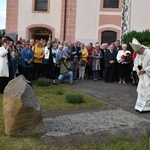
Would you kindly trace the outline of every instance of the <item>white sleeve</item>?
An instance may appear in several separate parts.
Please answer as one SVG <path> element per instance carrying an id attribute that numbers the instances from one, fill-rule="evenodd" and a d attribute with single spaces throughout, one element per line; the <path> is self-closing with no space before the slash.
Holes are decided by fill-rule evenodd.
<path id="1" fill-rule="evenodd" d="M 8 52 L 5 48 L 1 47 L 0 50 L 0 56 L 3 57 L 6 55 L 7 55 Z"/>
<path id="2" fill-rule="evenodd" d="M 12 50 L 11 54 L 10 54 L 12 59 L 15 59 L 15 54 L 17 54 L 13 51 Z"/>
<path id="3" fill-rule="evenodd" d="M 138 67 L 139 61 L 138 63 L 139 59 L 139 56 L 138 53 L 134 60 L 133 72 L 134 71 L 136 71 L 138 74 L 139 70 Z"/>
<path id="4" fill-rule="evenodd" d="M 121 53 L 123 52 L 119 51 L 118 51 L 116 59 L 117 59 L 117 62 L 120 62 L 121 57 Z"/>
<path id="5" fill-rule="evenodd" d="M 47 54 L 48 54 L 48 50 L 49 51 L 47 47 L 47 45 L 44 49 L 44 53 Z"/>
<path id="6" fill-rule="evenodd" d="M 148 54 L 148 56 L 147 54 L 145 58 L 146 60 L 146 67 L 144 69 L 147 75 L 150 77 L 150 54 Z"/>

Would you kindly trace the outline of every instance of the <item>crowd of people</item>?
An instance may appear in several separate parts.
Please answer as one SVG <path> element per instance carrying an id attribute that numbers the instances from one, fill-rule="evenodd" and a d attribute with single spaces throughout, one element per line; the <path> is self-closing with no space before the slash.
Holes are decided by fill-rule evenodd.
<path id="1" fill-rule="evenodd" d="M 0 93 L 3 93 L 5 87 L 10 80 L 21 74 L 25 76 L 26 80 L 36 82 L 37 78 L 44 77 L 53 81 L 53 84 L 57 84 L 57 81 L 64 83 L 66 78 L 69 78 L 70 85 L 73 85 L 73 81 L 76 80 L 92 79 L 93 81 L 102 80 L 106 83 L 112 83 L 116 81 L 120 84 L 126 84 L 127 79 L 131 79 L 133 85 L 138 85 L 137 89 L 138 95 L 137 101 L 135 109 L 139 111 L 150 111 L 150 49 L 142 45 L 134 38 L 130 44 L 134 51 L 133 53 L 129 50 L 127 50 L 127 44 L 121 44 L 119 40 L 115 41 L 115 42 L 108 45 L 108 43 L 102 43 L 101 46 L 98 42 L 94 43 L 96 44 L 90 43 L 86 45 L 78 41 L 71 42 L 65 41 L 60 42 L 57 38 L 53 41 L 49 39 L 48 41 L 43 39 L 39 40 L 35 40 L 26 41 L 21 39 L 15 42 L 11 41 L 6 38 L 1 38 L 0 55 Z"/>
<path id="2" fill-rule="evenodd" d="M 126 79 L 132 77 L 134 85 L 137 85 L 138 78 L 135 72 L 132 72 L 132 66 L 135 56 L 133 52 L 133 58 L 132 53 L 128 50 L 126 44 L 121 45 L 119 40 L 109 45 L 106 43 L 101 44 L 101 46 L 98 42 L 94 43 L 96 44 L 90 43 L 86 45 L 78 41 L 71 42 L 63 41 L 62 42 L 57 39 L 53 41 L 49 40 L 47 41 L 43 39 L 39 40 L 35 40 L 31 39 L 30 41 L 26 41 L 21 39 L 15 42 L 11 41 L 7 39 L 3 38 L 1 43 L 0 58 L 4 55 L 6 60 L 0 64 L 1 65 L 0 76 L 5 78 L 6 76 L 8 80 L 12 79 L 21 74 L 23 74 L 27 80 L 35 82 L 38 78 L 43 77 L 53 80 L 53 84 L 57 84 L 57 80 L 60 80 L 64 82 L 65 78 L 70 78 L 70 84 L 73 85 L 73 81 L 78 79 L 82 80 L 85 78 L 92 79 L 96 81 L 100 79 L 107 83 L 117 81 L 121 84 L 126 84 Z M 65 73 L 62 71 L 65 67 L 66 69 Z M 1 79 L 2 80 L 7 82 L 5 79 Z M 3 87 L 0 91 L 3 92 Z M 7 72 L 6 75 L 2 73 Z M 131 77 L 131 72 L 133 73 Z"/>

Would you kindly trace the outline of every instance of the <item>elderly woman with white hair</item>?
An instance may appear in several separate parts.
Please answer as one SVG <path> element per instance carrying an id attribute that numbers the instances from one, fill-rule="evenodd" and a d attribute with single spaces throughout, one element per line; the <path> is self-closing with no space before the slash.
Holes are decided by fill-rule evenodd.
<path id="1" fill-rule="evenodd" d="M 127 46 L 126 44 L 122 44 L 122 50 L 119 50 L 117 56 L 117 62 L 119 63 L 118 66 L 118 73 L 119 81 L 120 85 L 121 83 L 125 84 L 126 82 L 126 78 L 128 77 L 129 73 L 129 67 L 131 60 L 131 53 L 128 49 L 127 51 Z"/>

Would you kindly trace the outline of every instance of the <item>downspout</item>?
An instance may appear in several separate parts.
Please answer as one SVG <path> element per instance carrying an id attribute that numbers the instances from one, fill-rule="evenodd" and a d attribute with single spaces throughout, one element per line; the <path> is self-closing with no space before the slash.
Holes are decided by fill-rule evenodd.
<path id="1" fill-rule="evenodd" d="M 67 40 L 66 39 L 66 22 L 67 10 L 67 0 L 65 0 L 64 15 L 64 28 L 63 37 L 63 41 Z"/>

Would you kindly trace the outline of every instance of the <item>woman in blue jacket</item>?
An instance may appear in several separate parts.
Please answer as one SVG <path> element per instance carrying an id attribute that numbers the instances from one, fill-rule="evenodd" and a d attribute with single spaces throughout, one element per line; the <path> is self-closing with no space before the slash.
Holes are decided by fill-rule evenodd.
<path id="1" fill-rule="evenodd" d="M 34 54 L 32 50 L 31 51 L 29 43 L 25 43 L 25 46 L 22 50 L 21 54 L 22 60 L 23 74 L 28 81 L 29 79 L 29 81 L 33 79 L 32 76 L 33 72 L 32 74 L 33 70 L 33 62 Z"/>

